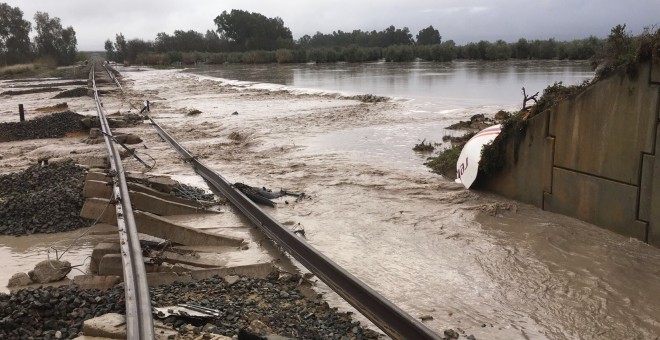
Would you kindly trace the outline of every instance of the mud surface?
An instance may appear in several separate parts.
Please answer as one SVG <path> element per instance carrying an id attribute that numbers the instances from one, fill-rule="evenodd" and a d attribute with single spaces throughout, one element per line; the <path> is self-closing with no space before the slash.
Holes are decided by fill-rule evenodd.
<path id="1" fill-rule="evenodd" d="M 166 71 L 120 69 L 126 81 L 126 95 L 104 98 L 104 107 L 111 112 L 139 111 L 143 99 L 152 102 L 151 115 L 203 162 L 231 181 L 307 193 L 313 199 L 297 202 L 278 199 L 276 208 L 265 208 L 283 224 L 304 229 L 308 242 L 414 317 L 425 317 L 425 324 L 440 334 L 447 328 L 459 329 L 480 339 L 612 339 L 627 338 L 656 339 L 660 327 L 660 250 L 582 222 L 482 193 L 469 191 L 430 172 L 422 165 L 424 158 L 413 154 L 411 147 L 428 133 L 437 133 L 437 140 L 447 133 L 445 127 L 478 113 L 467 104 L 461 111 L 448 106 L 446 114 L 417 113 L 402 101 L 368 103 L 298 90 L 289 90 L 262 84 L 217 81 L 211 78 Z M 75 150 L 77 158 L 105 153 L 102 147 L 81 146 L 77 139 L 57 139 L 48 141 L 9 142 L 0 163 L 0 172 L 23 167 L 41 154 L 61 157 Z M 195 182 L 189 166 L 146 125 L 123 128 L 118 131 L 140 135 L 144 142 L 135 149 L 157 161 L 154 171 Z M 347 311 L 352 309 L 319 281 L 317 290 L 325 295 L 331 305 Z M 225 228 L 246 223 L 241 219 L 219 214 Z M 69 106 L 85 111 L 92 105 L 68 100 Z M 0 106 L 0 114 L 14 111 L 15 101 Z M 127 160 L 127 170 L 142 171 L 141 164 Z M 186 116 L 193 108 L 203 113 L 193 116 Z M 496 112 L 498 108 L 488 107 L 484 112 Z"/>

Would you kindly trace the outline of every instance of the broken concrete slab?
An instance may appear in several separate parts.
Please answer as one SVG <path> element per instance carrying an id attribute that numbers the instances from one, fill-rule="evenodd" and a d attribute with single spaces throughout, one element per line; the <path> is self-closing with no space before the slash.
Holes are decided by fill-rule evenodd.
<path id="1" fill-rule="evenodd" d="M 138 192 L 131 192 L 130 194 L 131 202 L 136 210 L 137 209 L 153 213 L 161 216 L 174 215 L 182 215 L 202 213 L 206 213 L 210 212 L 199 207 L 180 203 L 174 202 L 144 193 Z"/>
<path id="2" fill-rule="evenodd" d="M 114 313 L 110 313 L 98 317 L 86 320 L 83 323 L 83 331 L 85 338 L 92 337 L 111 339 L 127 339 L 126 328 L 126 320 L 124 315 Z M 178 333 L 177 331 L 164 325 L 161 321 L 154 321 L 154 331 L 155 339 L 160 340 L 169 339 L 173 339 L 177 337 Z"/>
<path id="3" fill-rule="evenodd" d="M 142 206 L 143 210 L 150 211 L 160 215 L 185 214 L 197 213 L 201 211 L 204 211 L 202 205 L 195 201 L 180 198 L 169 194 L 163 193 L 140 184 L 134 183 L 128 183 L 132 202 L 136 200 L 139 204 L 144 201 L 143 197 L 134 198 L 139 192 L 139 195 L 145 194 L 165 201 L 177 204 L 183 204 L 185 209 L 181 209 L 181 206 L 174 206 L 174 210 L 171 206 L 161 208 L 159 205 L 163 201 L 151 202 L 148 207 Z M 84 182 L 83 196 L 86 198 L 100 198 L 111 199 L 113 190 L 111 181 L 103 180 L 89 179 Z M 154 207 L 160 209 L 154 212 Z"/>
<path id="4" fill-rule="evenodd" d="M 103 291 L 109 290 L 122 281 L 119 276 L 107 276 L 85 275 L 74 276 L 72 283 L 84 289 L 97 289 Z"/>
<path id="5" fill-rule="evenodd" d="M 87 180 L 84 185 L 83 192 L 83 196 L 86 198 L 103 198 L 110 199 L 113 194 L 113 188 L 110 182 L 94 180 Z"/>
<path id="6" fill-rule="evenodd" d="M 126 172 L 126 176 L 128 180 L 145 182 L 149 182 L 149 186 L 157 190 L 165 193 L 169 193 L 179 186 L 179 183 L 169 177 L 165 176 L 156 175 L 133 172 Z"/>
<path id="7" fill-rule="evenodd" d="M 107 182 L 111 181 L 110 177 L 107 177 L 105 173 L 101 172 L 93 171 L 91 171 L 87 173 L 85 180 L 87 181 L 91 180 Z"/>
<path id="8" fill-rule="evenodd" d="M 80 215 L 81 217 L 89 219 L 94 220 L 112 225 L 117 225 L 116 211 L 114 206 L 110 204 L 110 200 L 106 199 L 98 198 L 87 198 L 84 203 Z"/>
<path id="9" fill-rule="evenodd" d="M 186 199 L 156 190 L 144 185 L 136 183 L 132 183 L 128 182 L 128 187 L 130 191 L 139 192 L 143 193 L 163 199 L 169 201 L 173 202 L 180 203 L 192 206 L 200 206 L 198 202 Z"/>
<path id="10" fill-rule="evenodd" d="M 98 317 L 86 320 L 83 323 L 83 333 L 87 336 L 103 337 L 113 339 L 126 339 L 126 329 L 125 327 L 126 323 L 125 316 L 117 313 L 109 313 Z"/>
<path id="11" fill-rule="evenodd" d="M 181 255 L 176 253 L 170 252 L 164 252 L 159 255 L 158 260 L 164 262 L 175 264 L 182 264 L 189 265 L 202 268 L 213 268 L 222 267 L 226 265 L 226 261 L 218 260 L 214 259 L 202 258 L 196 256 L 188 255 Z"/>
<path id="12" fill-rule="evenodd" d="M 137 226 L 138 232 L 147 234 L 174 242 L 179 244 L 186 245 L 215 246 L 239 246 L 243 243 L 243 239 L 235 237 L 219 235 L 180 225 L 172 222 L 163 217 L 157 216 L 151 213 L 142 211 L 134 211 L 134 215 Z"/>
<path id="13" fill-rule="evenodd" d="M 90 273 L 98 273 L 100 263 L 104 256 L 110 254 L 120 254 L 120 244 L 112 242 L 104 242 L 97 244 L 94 248 L 92 252 L 90 264 Z"/>
<path id="14" fill-rule="evenodd" d="M 109 165 L 109 161 L 108 157 L 101 157 L 85 156 L 83 157 L 78 157 L 77 159 L 77 163 L 84 166 L 88 168 L 92 168 L 103 169 L 108 167 Z"/>
<path id="15" fill-rule="evenodd" d="M 98 263 L 98 275 L 105 276 L 118 276 L 123 278 L 123 264 L 121 254 L 118 253 L 114 254 L 108 254 L 104 255 Z"/>

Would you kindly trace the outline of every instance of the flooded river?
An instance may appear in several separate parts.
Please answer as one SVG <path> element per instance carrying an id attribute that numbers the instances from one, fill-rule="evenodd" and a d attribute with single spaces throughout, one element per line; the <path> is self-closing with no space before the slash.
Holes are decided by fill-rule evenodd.
<path id="1" fill-rule="evenodd" d="M 175 70 L 121 69 L 128 88 L 153 102 L 152 116 L 205 163 L 231 181 L 304 192 L 312 198 L 267 209 L 284 225 L 302 225 L 308 242 L 416 318 L 432 316 L 425 324 L 439 334 L 446 328 L 461 329 L 479 339 L 657 339 L 660 332 L 660 250 L 583 222 L 483 192 L 470 191 L 431 172 L 422 164 L 428 155 L 415 154 L 411 148 L 422 139 L 440 143 L 447 125 L 475 114 L 519 107 L 522 101 L 521 86 L 534 93 L 559 80 L 571 85 L 593 76 L 586 63 L 556 62 L 458 62 L 447 64 L 418 62 L 401 64 L 273 65 L 234 65 L 198 68 L 182 72 Z M 144 138 L 145 152 L 159 161 L 155 171 L 202 184 L 148 126 L 131 129 Z M 367 104 L 335 97 L 336 92 L 348 95 L 371 93 L 396 98 L 388 103 Z M 319 284 L 334 307 L 351 308 L 321 284 Z M 9 252 L 29 251 L 30 247 L 7 246 Z M 195 107 L 203 113 L 193 118 L 184 114 Z"/>
<path id="2" fill-rule="evenodd" d="M 271 212 L 282 221 L 297 221 L 304 225 L 309 242 L 414 316 L 432 315 L 426 325 L 439 332 L 448 327 L 458 327 L 480 339 L 656 339 L 660 331 L 660 250 L 588 224 L 485 193 L 467 191 L 431 173 L 422 165 L 425 156 L 412 153 L 411 146 L 423 139 L 439 142 L 448 124 L 476 113 L 489 113 L 519 107 L 523 85 L 529 95 L 559 81 L 572 85 L 594 76 L 586 63 L 551 62 L 481 62 L 341 65 L 235 66 L 199 69 L 192 71 L 206 76 L 243 81 L 256 88 L 316 90 L 349 94 L 370 93 L 394 97 L 401 105 L 372 124 L 360 124 L 311 133 L 277 135 L 277 126 L 260 127 L 255 119 L 252 126 L 268 144 L 297 146 L 285 155 L 270 155 L 267 160 L 250 160 L 254 164 L 218 165 L 230 176 L 266 185 L 288 186 L 306 191 L 314 198 L 311 202 Z M 271 106 L 261 111 L 264 125 L 272 124 L 279 108 Z"/>

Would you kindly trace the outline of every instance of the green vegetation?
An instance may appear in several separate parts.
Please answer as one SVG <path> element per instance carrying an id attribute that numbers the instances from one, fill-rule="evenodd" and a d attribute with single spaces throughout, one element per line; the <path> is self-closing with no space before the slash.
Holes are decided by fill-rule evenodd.
<path id="1" fill-rule="evenodd" d="M 616 71 L 623 69 L 631 76 L 636 76 L 637 69 L 640 62 L 653 60 L 660 63 L 660 28 L 654 32 L 648 27 L 641 35 L 634 37 L 625 30 L 625 25 L 618 25 L 612 29 L 602 49 L 597 52 L 592 59 L 592 63 L 596 66 L 597 74 L 593 81 L 586 81 L 579 85 L 565 86 L 560 82 L 547 87 L 536 104 L 527 111 L 519 111 L 503 122 L 501 134 L 490 144 L 486 145 L 482 151 L 482 156 L 479 170 L 486 174 L 494 174 L 504 166 L 506 159 L 506 145 L 509 140 L 514 140 L 514 162 L 518 161 L 518 152 L 520 144 L 526 135 L 528 119 L 538 114 L 545 112 L 560 102 L 578 95 L 595 82 L 606 77 Z"/>
<path id="2" fill-rule="evenodd" d="M 652 28 L 645 28 L 644 32 L 637 36 L 633 37 L 630 33 L 625 31 L 626 24 L 614 26 L 602 49 L 597 52 L 592 59 L 592 63 L 596 68 L 596 77 L 599 78 L 605 77 L 620 67 L 624 67 L 630 76 L 636 76 L 636 72 L 638 64 L 643 61 L 647 61 L 653 58 L 660 59 L 660 28 L 655 27 L 655 33 Z"/>
<path id="3" fill-rule="evenodd" d="M 36 30 L 37 34 L 34 41 L 37 56 L 44 57 L 50 57 L 56 60 L 58 65 L 70 65 L 76 61 L 77 57 L 77 42 L 75 30 L 70 26 L 65 29 L 62 27 L 60 18 L 55 17 L 51 19 L 47 13 L 40 12 L 36 12 L 34 18 L 36 25 Z"/>
<path id="4" fill-rule="evenodd" d="M 23 12 L 17 7 L 12 7 L 5 3 L 0 3 L 0 64 L 4 71 L 0 72 L 0 76 L 5 75 L 30 74 L 35 71 L 35 68 L 62 65 L 70 65 L 77 61 L 80 56 L 77 50 L 77 44 L 76 33 L 72 27 L 63 28 L 60 19 L 56 17 L 50 18 L 48 14 L 43 12 L 37 12 L 34 16 L 36 35 L 31 43 L 29 35 L 33 27 L 31 23 L 23 19 Z M 35 60 L 39 67 L 29 67 L 23 66 L 12 68 L 5 67 L 19 64 L 28 65 Z"/>
<path id="5" fill-rule="evenodd" d="M 220 15 L 214 19 L 220 37 L 228 43 L 232 49 L 241 51 L 260 50 L 274 50 L 280 48 L 288 48 L 293 46 L 293 41 L 292 34 L 289 28 L 285 27 L 282 19 L 278 17 L 274 18 L 268 18 L 258 13 L 253 13 L 241 10 L 233 10 L 229 14 L 225 11 Z"/>
<path id="6" fill-rule="evenodd" d="M 431 152 L 435 150 L 435 146 L 430 142 L 427 144 L 425 143 L 425 139 L 420 142 L 422 143 L 417 144 L 413 147 L 413 151 L 422 152 Z"/>
<path id="7" fill-rule="evenodd" d="M 0 77 L 11 77 L 17 75 L 28 74 L 34 72 L 37 67 L 33 64 L 14 64 L 16 65 L 7 66 L 0 68 Z"/>
<path id="8" fill-rule="evenodd" d="M 108 39 L 105 43 L 106 57 L 110 60 L 132 64 L 164 65 L 205 63 L 210 64 L 235 63 L 304 63 L 363 62 L 383 60 L 394 62 L 412 61 L 417 59 L 444 62 L 459 59 L 487 60 L 526 59 L 588 59 L 601 48 L 603 41 L 593 36 L 585 39 L 566 42 L 555 41 L 554 39 L 529 41 L 522 38 L 512 44 L 501 40 L 494 42 L 485 41 L 459 46 L 452 40 L 443 41 L 439 31 L 432 26 L 420 30 L 414 39 L 408 27 L 398 28 L 392 25 L 380 31 L 369 31 L 355 30 L 348 32 L 339 30 L 327 34 L 318 32 L 312 36 L 306 35 L 294 41 L 291 32 L 280 17 L 269 18 L 260 14 L 239 10 L 224 11 L 214 19 L 216 29 L 203 32 L 177 30 L 171 35 L 164 32 L 158 33 L 153 41 L 138 39 L 126 40 L 122 33 L 116 34 L 114 41 Z"/>
<path id="9" fill-rule="evenodd" d="M 12 7 L 5 3 L 0 3 L 0 65 L 10 65 L 28 62 L 30 58 L 30 44 L 29 33 L 31 30 L 31 23 L 23 19 L 23 12 L 17 7 Z"/>
<path id="10" fill-rule="evenodd" d="M 447 178 L 452 180 L 456 178 L 456 165 L 462 149 L 463 145 L 452 145 L 452 146 L 442 151 L 438 156 L 427 159 L 429 160 L 424 164 L 429 167 L 435 172 Z"/>

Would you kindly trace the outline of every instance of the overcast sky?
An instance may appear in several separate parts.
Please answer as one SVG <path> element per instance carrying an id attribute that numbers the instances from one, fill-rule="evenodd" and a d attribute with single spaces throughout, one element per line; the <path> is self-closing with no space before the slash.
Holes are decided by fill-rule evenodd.
<path id="1" fill-rule="evenodd" d="M 335 30 L 351 31 L 355 29 L 379 31 L 391 25 L 401 28 L 405 26 L 415 35 L 421 29 L 432 25 L 440 31 L 443 41 L 451 39 L 460 44 L 472 41 L 503 39 L 510 42 L 520 38 L 569 40 L 591 36 L 606 37 L 613 25 L 626 23 L 629 31 L 639 34 L 643 27 L 660 24 L 660 0 L 385 0 L 371 1 L 349 0 L 164 0 L 115 0 L 105 1 L 83 0 L 11 0 L 4 2 L 23 11 L 25 19 L 32 22 L 35 12 L 41 11 L 60 18 L 64 27 L 73 26 L 77 36 L 79 50 L 103 50 L 105 40 L 109 38 L 114 41 L 115 34 L 121 31 L 128 40 L 135 38 L 154 40 L 157 33 L 192 29 L 203 33 L 209 29 L 216 30 L 213 19 L 225 10 L 240 9 L 260 13 L 268 17 L 281 17 L 296 39 L 306 34 L 312 35 L 316 32 L 330 33 Z"/>

